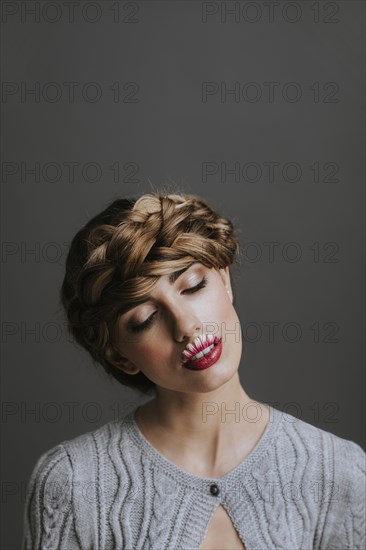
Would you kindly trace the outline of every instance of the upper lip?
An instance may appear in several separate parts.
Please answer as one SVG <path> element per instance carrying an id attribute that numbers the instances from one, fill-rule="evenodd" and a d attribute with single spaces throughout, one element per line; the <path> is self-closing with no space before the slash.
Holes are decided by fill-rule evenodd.
<path id="1" fill-rule="evenodd" d="M 215 336 L 202 334 L 196 337 L 193 341 L 188 343 L 182 353 L 182 362 L 184 363 L 190 360 L 189 359 L 188 355 L 193 356 L 215 343 L 220 339 Z"/>

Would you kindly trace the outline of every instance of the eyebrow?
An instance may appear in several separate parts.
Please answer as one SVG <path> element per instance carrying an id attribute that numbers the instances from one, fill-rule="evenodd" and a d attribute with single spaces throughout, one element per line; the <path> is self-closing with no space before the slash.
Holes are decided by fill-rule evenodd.
<path id="1" fill-rule="evenodd" d="M 173 285 L 180 276 L 191 267 L 196 264 L 201 262 L 197 260 L 196 260 L 192 262 L 192 263 L 185 267 L 170 274 L 169 275 L 168 280 L 170 285 Z M 138 306 L 150 300 L 150 296 L 147 296 L 137 301 L 131 302 L 124 308 L 122 312 L 117 315 L 121 316 L 124 315 L 124 314 Z"/>
<path id="2" fill-rule="evenodd" d="M 170 274 L 168 278 L 170 285 L 173 285 L 178 278 L 187 270 L 193 265 L 200 262 L 198 262 L 197 259 L 187 266 L 181 269 Z"/>

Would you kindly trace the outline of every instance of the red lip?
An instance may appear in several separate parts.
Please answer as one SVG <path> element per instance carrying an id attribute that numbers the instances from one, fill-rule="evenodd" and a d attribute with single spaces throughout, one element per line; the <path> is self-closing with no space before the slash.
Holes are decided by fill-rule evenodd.
<path id="1" fill-rule="evenodd" d="M 212 365 L 217 362 L 221 355 L 222 351 L 222 340 L 220 339 L 219 341 L 209 353 L 202 357 L 194 361 L 190 361 L 183 363 L 183 367 L 192 370 L 203 370 L 208 368 Z"/>

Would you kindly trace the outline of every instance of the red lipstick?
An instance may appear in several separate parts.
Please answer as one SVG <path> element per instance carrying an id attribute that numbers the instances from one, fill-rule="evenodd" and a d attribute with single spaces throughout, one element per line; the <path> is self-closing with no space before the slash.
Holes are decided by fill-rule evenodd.
<path id="1" fill-rule="evenodd" d="M 208 337 L 204 336 L 202 339 L 198 338 L 195 339 L 194 344 L 188 344 L 186 349 L 183 353 L 183 367 L 193 370 L 203 370 L 210 367 L 212 365 L 217 362 L 221 355 L 222 351 L 222 339 L 209 335 Z"/>

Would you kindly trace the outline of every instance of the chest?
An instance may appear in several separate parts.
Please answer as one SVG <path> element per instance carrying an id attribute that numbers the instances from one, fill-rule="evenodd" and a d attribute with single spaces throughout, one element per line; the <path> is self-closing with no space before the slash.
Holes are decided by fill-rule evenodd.
<path id="1" fill-rule="evenodd" d="M 200 547 L 200 550 L 245 550 L 245 545 L 241 540 L 230 518 L 222 505 L 219 505 L 210 520 L 206 534 L 203 543 Z"/>

